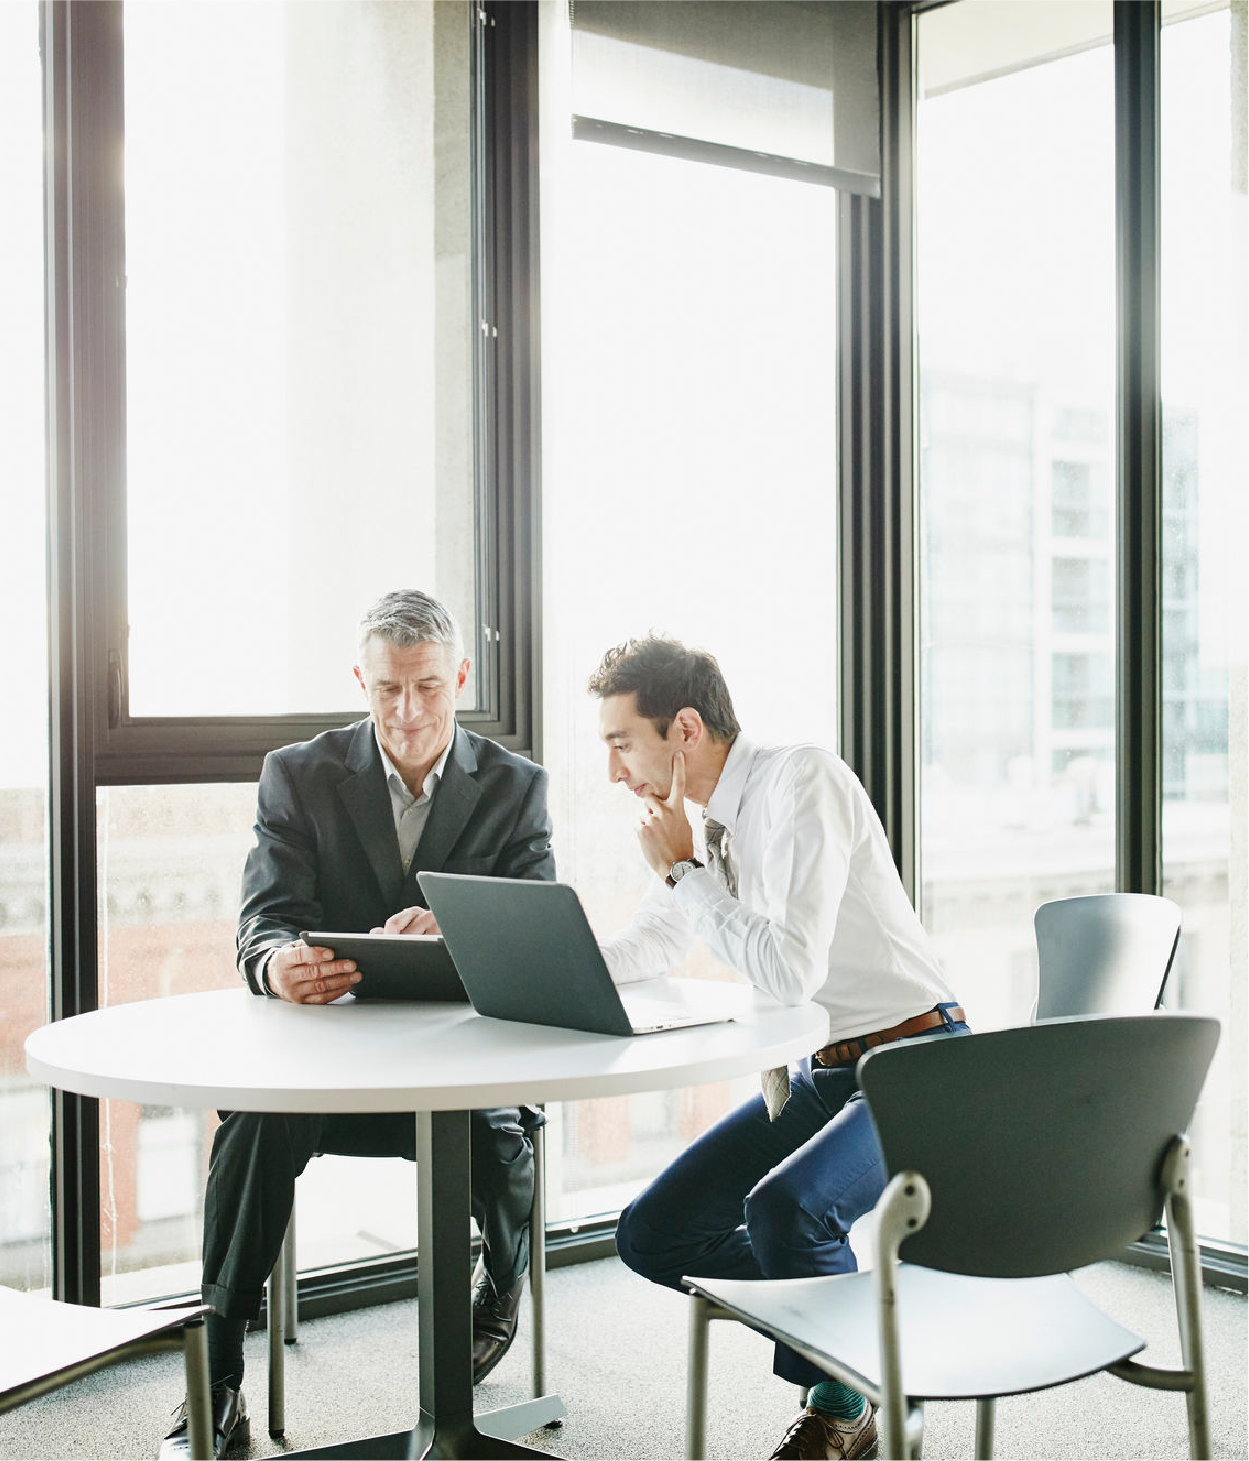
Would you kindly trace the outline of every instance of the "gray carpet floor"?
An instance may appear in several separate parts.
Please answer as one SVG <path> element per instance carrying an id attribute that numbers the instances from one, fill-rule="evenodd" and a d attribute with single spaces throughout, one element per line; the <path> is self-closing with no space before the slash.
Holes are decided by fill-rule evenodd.
<path id="1" fill-rule="evenodd" d="M 682 1455 L 687 1301 L 630 1275 L 614 1258 L 554 1270 L 547 1278 L 548 1386 L 562 1396 L 568 1412 L 561 1429 L 537 1432 L 527 1443 L 565 1458 L 674 1458 Z M 258 1457 L 401 1429 L 413 1422 L 417 1379 L 414 1301 L 301 1323 L 298 1343 L 288 1348 L 285 1441 L 271 1442 L 266 1429 L 266 1336 L 259 1332 L 248 1337 L 246 1390 L 252 1415 L 252 1443 L 240 1456 Z M 0 1418 L 0 1459 L 151 1457 L 181 1395 L 181 1359 L 175 1355 L 137 1361 L 102 1373 Z M 1131 1386 L 1108 1376 L 1097 1376 L 1061 1389 L 1002 1400 L 998 1407 L 996 1454 L 1002 1458 L 1176 1458 L 1188 1455 L 1183 1397 Z M 771 1375 L 769 1346 L 761 1337 L 727 1322 L 712 1326 L 708 1455 L 712 1460 L 768 1457 L 798 1407 L 796 1390 Z M 1214 1458 L 1249 1459 L 1246 1425 L 1246 1299 L 1240 1295 L 1206 1289 L 1204 1311 Z M 1170 1284 L 1164 1275 L 1114 1263 L 1085 1270 L 1079 1279 L 1086 1292 L 1151 1343 L 1142 1358 L 1162 1365 L 1179 1362 Z M 961 1404 L 928 1406 L 924 1457 L 970 1457 L 974 1450 L 974 1406 Z M 528 1399 L 530 1372 L 527 1314 L 516 1346 L 477 1391 L 479 1411 Z"/>

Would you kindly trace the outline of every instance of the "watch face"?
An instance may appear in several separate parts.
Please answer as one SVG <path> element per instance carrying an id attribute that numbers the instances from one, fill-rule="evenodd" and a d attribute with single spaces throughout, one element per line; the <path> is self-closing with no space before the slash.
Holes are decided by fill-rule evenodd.
<path id="1" fill-rule="evenodd" d="M 674 882 L 680 881 L 686 873 L 692 870 L 696 865 L 692 860 L 683 860 L 675 863 L 670 870 L 670 875 Z"/>

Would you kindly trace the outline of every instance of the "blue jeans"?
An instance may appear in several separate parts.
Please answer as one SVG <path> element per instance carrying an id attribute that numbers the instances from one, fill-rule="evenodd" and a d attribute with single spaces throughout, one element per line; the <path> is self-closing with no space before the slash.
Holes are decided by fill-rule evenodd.
<path id="1" fill-rule="evenodd" d="M 809 1277 L 856 1271 L 858 1264 L 847 1240 L 851 1224 L 874 1208 L 887 1182 L 883 1156 L 868 1108 L 856 1081 L 854 1066 L 824 1069 L 805 1058 L 791 1074 L 791 1096 L 775 1122 L 770 1122 L 761 1095 L 752 1098 L 701 1136 L 622 1212 L 615 1241 L 622 1261 L 645 1279 L 680 1290 L 682 1277 L 760 1279 Z M 779 1343 L 774 1354 L 774 1373 L 807 1388 L 828 1377 L 825 1372 Z M 966 1023 L 951 1022 L 911 1039 L 925 1039 L 969 1033 Z"/>

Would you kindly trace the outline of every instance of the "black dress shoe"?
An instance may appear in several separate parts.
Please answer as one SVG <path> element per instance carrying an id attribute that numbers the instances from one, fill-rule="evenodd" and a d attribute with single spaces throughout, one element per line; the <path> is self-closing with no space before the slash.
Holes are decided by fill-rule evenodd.
<path id="1" fill-rule="evenodd" d="M 505 1355 L 515 1336 L 524 1281 L 523 1275 L 518 1278 L 514 1286 L 502 1296 L 496 1295 L 492 1282 L 479 1262 L 474 1278 L 472 1317 L 473 1321 L 473 1349 L 472 1354 L 473 1384 L 477 1383 L 490 1373 Z"/>
<path id="2" fill-rule="evenodd" d="M 212 1407 L 214 1452 L 215 1458 L 221 1458 L 232 1448 L 246 1446 L 250 1440 L 250 1424 L 245 1399 L 241 1391 L 224 1384 L 212 1387 Z M 174 1425 L 162 1441 L 158 1455 L 158 1461 L 185 1461 L 189 1456 L 189 1425 L 185 1400 L 176 1415 Z"/>

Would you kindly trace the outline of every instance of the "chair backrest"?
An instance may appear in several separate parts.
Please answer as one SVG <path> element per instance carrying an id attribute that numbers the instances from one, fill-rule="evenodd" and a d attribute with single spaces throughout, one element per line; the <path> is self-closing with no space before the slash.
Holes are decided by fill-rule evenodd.
<path id="1" fill-rule="evenodd" d="M 1085 1015 L 1143 1013 L 1159 1006 L 1178 943 L 1181 921 L 1181 909 L 1170 899 L 1148 894 L 1113 893 L 1060 899 L 1041 905 L 1033 915 L 1039 963 L 1039 991 L 1035 1019 Z"/>
<path id="2" fill-rule="evenodd" d="M 1186 1132 L 1219 1037 L 1219 1021 L 1199 1015 L 1157 1013 L 1131 1017 L 1094 1017 L 889 1045 L 868 1053 L 859 1064 L 860 1080 L 878 1130 L 889 1174 L 910 1170 L 923 1174 L 932 1193 L 930 1218 L 899 1250 L 904 1261 L 965 1274 L 1014 1278 L 1059 1273 L 1115 1256 L 1155 1224 L 1161 1212 L 1160 1165 L 1171 1139 Z"/>

